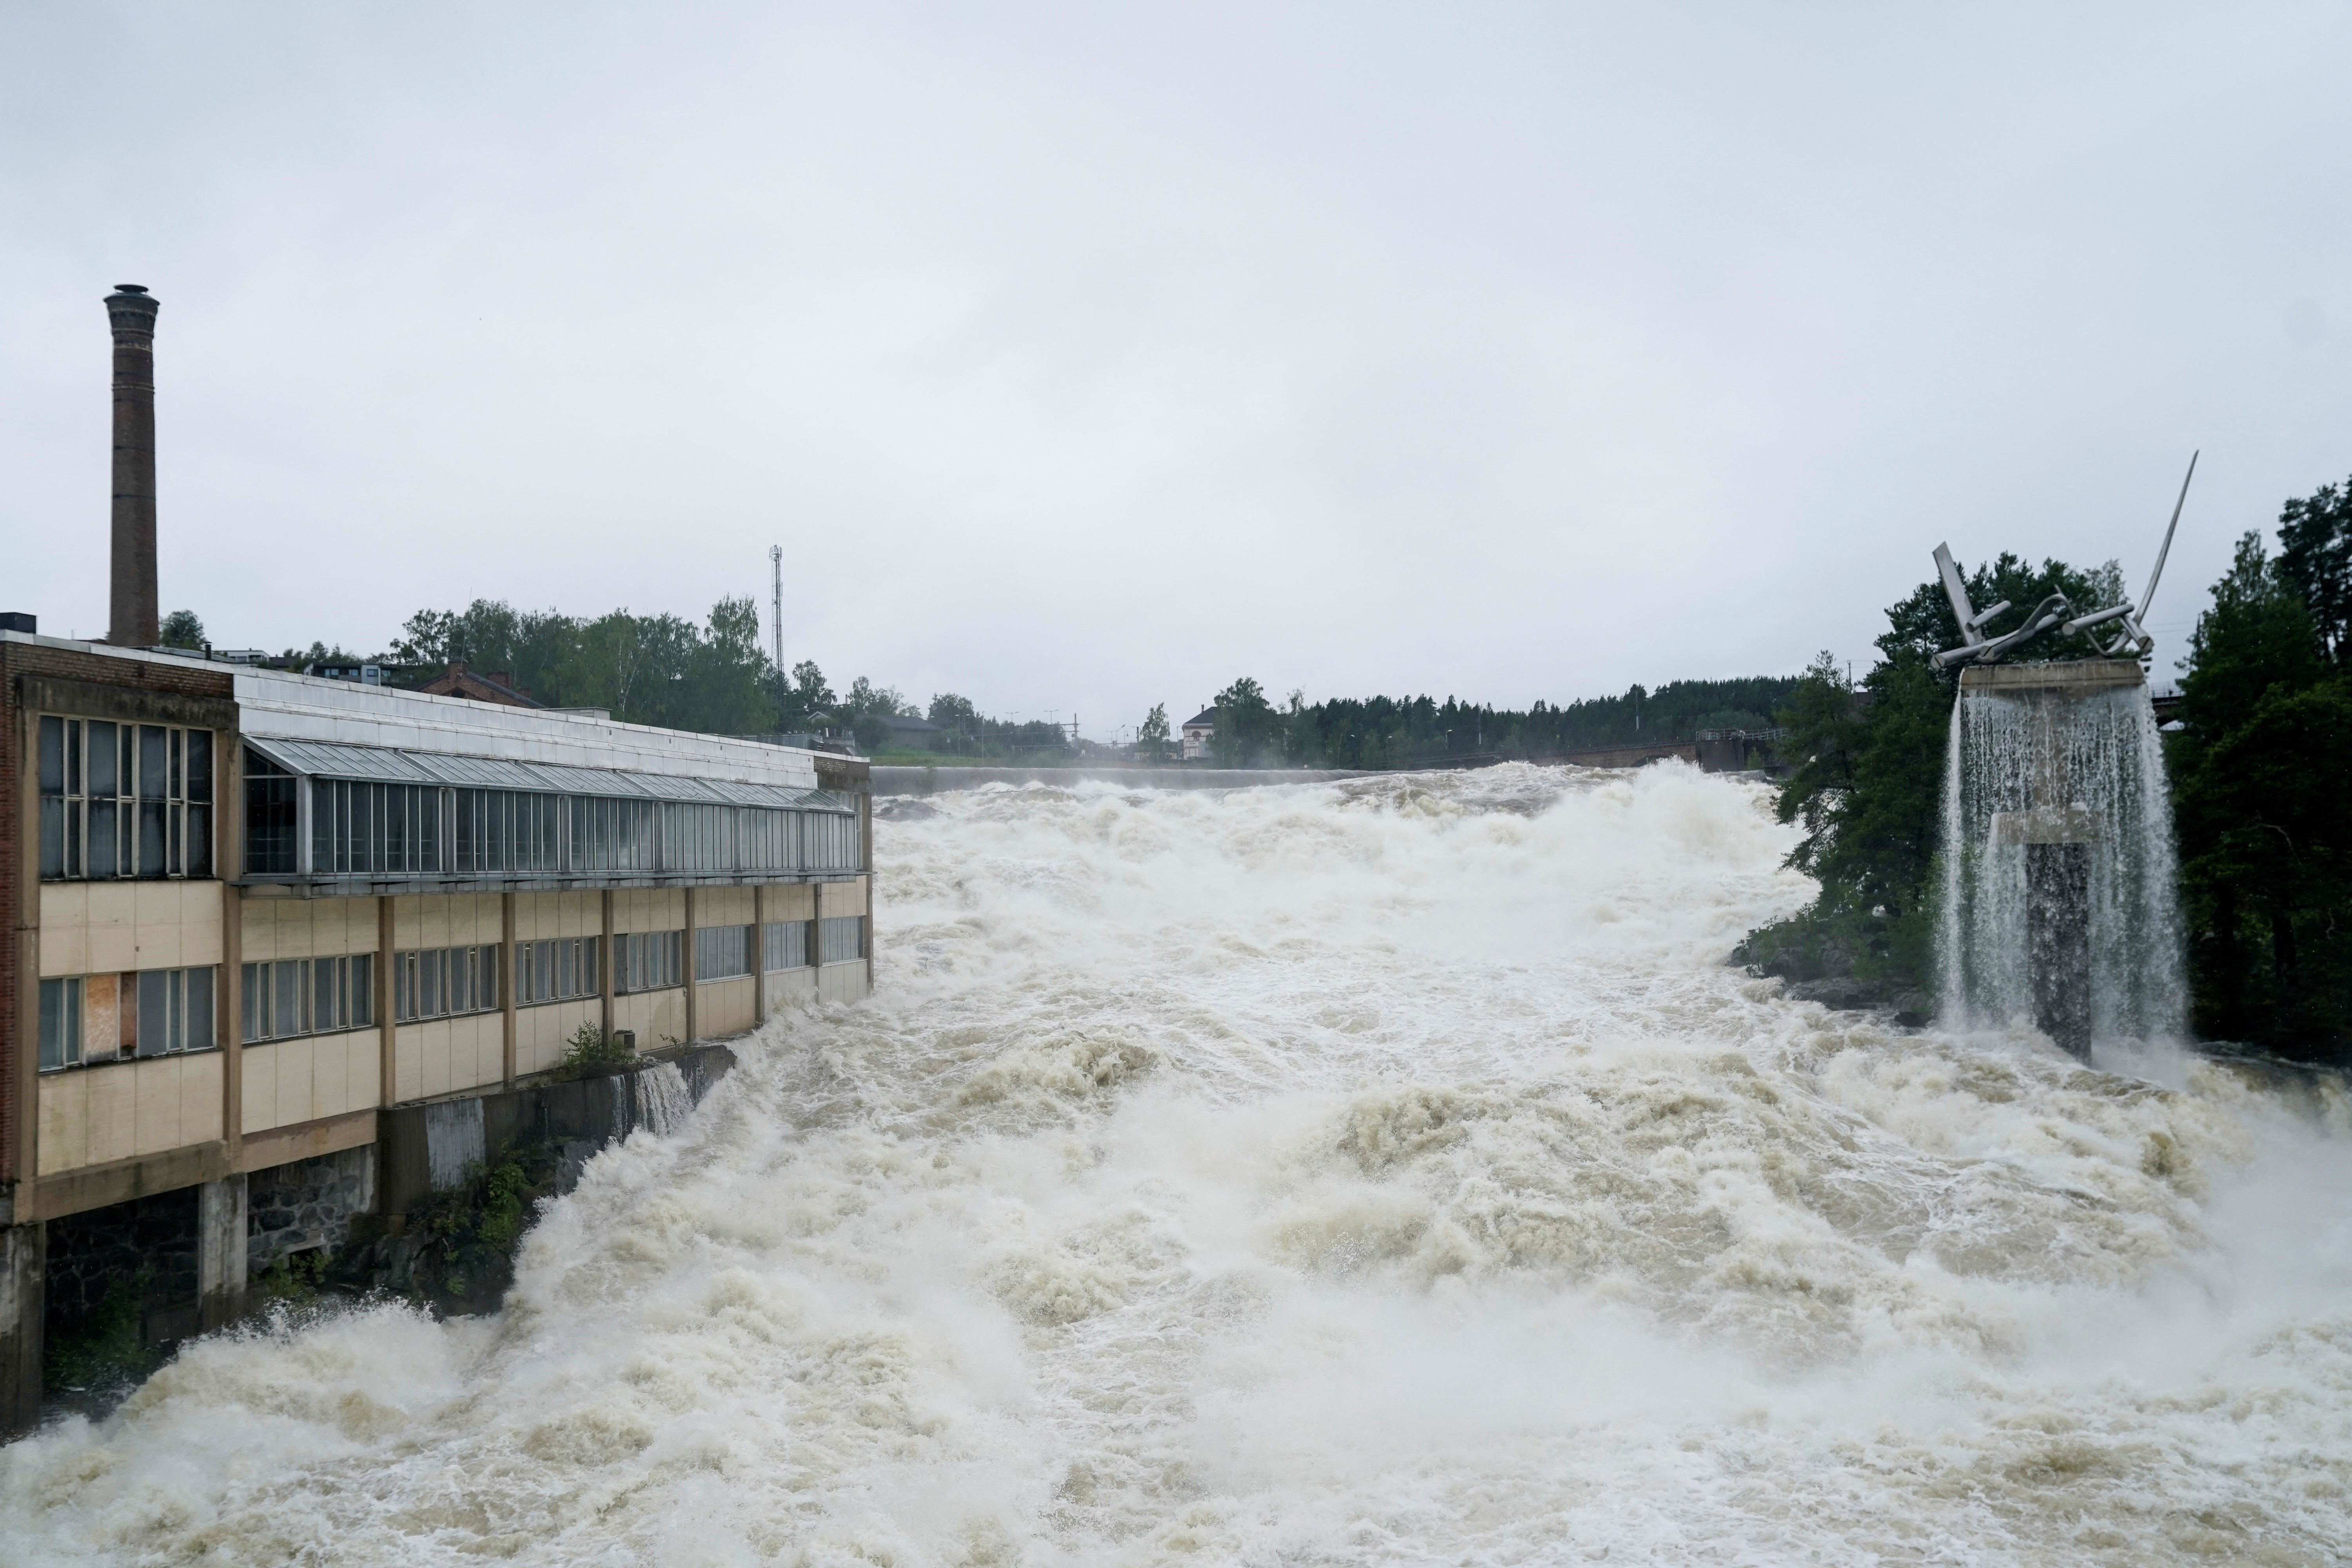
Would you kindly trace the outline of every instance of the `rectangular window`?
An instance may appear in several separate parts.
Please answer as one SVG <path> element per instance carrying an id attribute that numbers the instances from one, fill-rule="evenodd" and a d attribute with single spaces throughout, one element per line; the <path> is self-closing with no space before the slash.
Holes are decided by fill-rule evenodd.
<path id="1" fill-rule="evenodd" d="M 52 1070 L 79 1065 L 82 1058 L 83 1029 L 82 1020 L 83 982 L 80 978 L 43 979 L 39 983 L 39 1069 Z"/>
<path id="2" fill-rule="evenodd" d="M 311 781 L 311 868 L 314 875 L 415 876 L 439 873 L 443 791 L 437 786 L 320 778 Z"/>
<path id="3" fill-rule="evenodd" d="M 696 932 L 696 980 L 710 981 L 750 974 L 752 937 L 756 928 L 749 925 L 698 928 Z"/>
<path id="4" fill-rule="evenodd" d="M 593 796 L 570 797 L 571 841 L 568 869 L 580 872 L 621 871 L 651 871 L 656 868 L 656 843 L 658 820 L 655 802 Z"/>
<path id="5" fill-rule="evenodd" d="M 136 973 L 136 1052 L 142 1058 L 211 1049 L 215 1044 L 214 966 L 145 971 Z"/>
<path id="6" fill-rule="evenodd" d="M 808 837 L 806 868 L 820 871 L 861 871 L 862 844 L 858 817 L 854 814 L 803 813 Z"/>
<path id="7" fill-rule="evenodd" d="M 820 921 L 823 963 L 832 963 L 856 960 L 865 956 L 865 918 L 860 916 L 825 918 Z"/>
<path id="8" fill-rule="evenodd" d="M 809 922 L 804 921 L 769 922 L 764 928 L 764 967 L 769 973 L 809 966 Z"/>
<path id="9" fill-rule="evenodd" d="M 517 1004 L 530 1005 L 600 994 L 597 967 L 598 937 L 548 939 L 517 944 Z"/>
<path id="10" fill-rule="evenodd" d="M 683 930 L 663 931 L 629 933 L 616 939 L 616 991 L 631 993 L 674 987 L 684 984 L 682 964 Z"/>
<path id="11" fill-rule="evenodd" d="M 169 726 L 132 725 L 45 715 L 37 722 L 38 872 L 43 879 L 208 877 L 212 876 L 211 731 Z"/>
<path id="12" fill-rule="evenodd" d="M 278 765 L 247 748 L 245 753 L 246 832 L 245 858 L 247 875 L 292 875 L 298 868 L 298 779 Z"/>
<path id="13" fill-rule="evenodd" d="M 374 1024 L 373 953 L 363 953 L 311 959 L 254 963 L 243 965 L 240 988 L 244 1005 L 242 1037 L 247 1043 L 364 1028 Z"/>
<path id="14" fill-rule="evenodd" d="M 495 943 L 395 953 L 395 1019 L 400 1022 L 494 1011 L 499 1007 L 499 949 Z"/>

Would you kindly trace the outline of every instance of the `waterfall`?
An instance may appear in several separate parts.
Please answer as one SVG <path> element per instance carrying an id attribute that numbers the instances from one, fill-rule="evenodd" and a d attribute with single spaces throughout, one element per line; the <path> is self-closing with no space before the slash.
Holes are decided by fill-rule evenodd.
<path id="1" fill-rule="evenodd" d="M 667 1134 L 682 1124 L 694 1107 L 695 1098 L 677 1064 L 665 1060 L 629 1077 L 636 1096 L 635 1125 L 656 1134 Z"/>
<path id="2" fill-rule="evenodd" d="M 2004 667 L 1964 682 L 1949 726 L 1944 795 L 1939 949 L 1945 1023 L 1957 1028 L 2035 1023 L 2081 1055 L 2094 1039 L 2176 1037 L 2184 1027 L 2186 993 L 2170 811 L 2158 727 L 2149 695 L 2133 666 L 2129 683 L 2098 676 L 2104 666 Z"/>

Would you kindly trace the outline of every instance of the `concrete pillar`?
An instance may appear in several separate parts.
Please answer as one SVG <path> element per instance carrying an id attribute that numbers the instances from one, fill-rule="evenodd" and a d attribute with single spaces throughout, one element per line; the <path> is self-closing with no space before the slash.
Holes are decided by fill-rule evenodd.
<path id="1" fill-rule="evenodd" d="M 2026 845 L 2028 966 L 2036 1026 L 2069 1053 L 2084 1060 L 2089 1059 L 2092 1028 L 2092 989 L 2090 932 L 2090 844 L 2085 842 L 2049 842 Z"/>
<path id="2" fill-rule="evenodd" d="M 608 1039 L 614 1030 L 614 999 L 616 969 L 619 960 L 615 943 L 615 913 L 614 890 L 608 888 L 601 892 L 602 926 L 601 945 L 602 961 L 599 966 L 600 998 L 600 1030 Z"/>
<path id="3" fill-rule="evenodd" d="M 510 890 L 501 894 L 502 1038 L 502 1087 L 511 1090 L 517 1079 L 517 994 L 518 988 L 517 894 Z"/>
<path id="4" fill-rule="evenodd" d="M 38 1417 L 42 1390 L 45 1227 L 36 1223 L 0 1227 L 0 1442 L 29 1431 Z"/>
<path id="5" fill-rule="evenodd" d="M 156 486 L 152 342 L 159 304 L 142 286 L 121 285 L 105 300 L 113 338 L 113 441 L 110 617 L 109 642 L 120 646 L 151 647 L 160 641 L 156 552 Z"/>
<path id="6" fill-rule="evenodd" d="M 1992 812 L 1990 838 L 1995 847 L 2022 847 L 2026 875 L 2026 967 L 2035 1025 L 2054 1042 L 2082 1060 L 2091 1056 L 2093 1008 L 2091 875 L 2093 847 L 2114 834 L 2115 825 L 2077 798 L 2092 793 L 2075 773 L 2083 763 L 2067 735 L 2084 699 L 2143 684 L 2145 673 L 2134 660 L 2082 660 L 2039 665 L 1969 667 L 1962 672 L 1961 688 L 2027 705 L 2028 754 L 2021 762 L 2026 810 Z"/>
<path id="7" fill-rule="evenodd" d="M 243 1314 L 247 1281 L 247 1178 L 241 1173 L 199 1185 L 197 1268 L 202 1328 L 208 1332 L 226 1325 Z"/>
<path id="8" fill-rule="evenodd" d="M 690 885 L 683 890 L 684 923 L 682 963 L 685 984 L 685 1040 L 692 1044 L 698 1037 L 698 999 L 699 984 L 698 971 L 696 889 Z"/>
<path id="9" fill-rule="evenodd" d="M 375 966 L 379 1049 L 379 1105 L 387 1109 L 397 1102 L 397 1056 L 395 943 L 396 930 L 394 897 L 389 894 L 377 897 L 378 944 Z"/>
<path id="10" fill-rule="evenodd" d="M 754 900 L 751 960 L 754 987 L 754 1026 L 764 1024 L 768 1017 L 768 1003 L 764 934 L 768 920 L 768 889 L 766 884 L 756 884 L 753 889 Z"/>

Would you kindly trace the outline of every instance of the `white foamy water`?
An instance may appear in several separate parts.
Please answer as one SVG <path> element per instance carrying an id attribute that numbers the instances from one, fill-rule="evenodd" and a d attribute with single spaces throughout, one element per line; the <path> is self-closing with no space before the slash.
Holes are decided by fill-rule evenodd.
<path id="1" fill-rule="evenodd" d="M 2352 1125 L 2333 1090 L 2292 1095 L 2156 1047 L 2113 1073 L 2084 1070 L 2032 1037 L 1911 1035 L 1786 1000 L 1720 963 L 1743 931 L 1806 898 L 1759 790 L 1663 764 L 1629 776 L 1520 770 L 1210 795 L 1035 789 L 961 795 L 878 826 L 880 996 L 778 1022 L 682 1127 L 608 1151 L 529 1238 L 512 1305 L 499 1320 L 438 1325 L 390 1307 L 194 1346 L 102 1425 L 68 1424 L 0 1455 L 0 1552 L 13 1562 L 444 1563 L 2314 1563 L 2341 1561 L 2352 1531 Z"/>

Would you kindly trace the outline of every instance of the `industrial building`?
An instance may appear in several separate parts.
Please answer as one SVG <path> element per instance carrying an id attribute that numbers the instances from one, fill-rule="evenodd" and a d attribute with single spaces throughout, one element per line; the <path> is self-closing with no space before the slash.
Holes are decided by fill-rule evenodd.
<path id="1" fill-rule="evenodd" d="M 347 1206 L 371 1202 L 380 1124 L 394 1108 L 495 1094 L 549 1072 L 583 1024 L 626 1035 L 640 1052 L 740 1034 L 795 1000 L 861 998 L 872 986 L 867 766 L 852 757 L 616 722 L 596 714 L 242 667 L 156 647 L 151 295 L 126 288 L 107 300 L 116 339 L 113 620 L 105 644 L 0 630 L 0 1434 L 24 1430 L 39 1410 L 44 1323 L 87 1304 L 107 1256 L 143 1256 L 164 1281 L 149 1331 L 171 1339 L 239 1313 L 249 1264 L 269 1243 L 247 1190 L 343 1192 Z"/>

